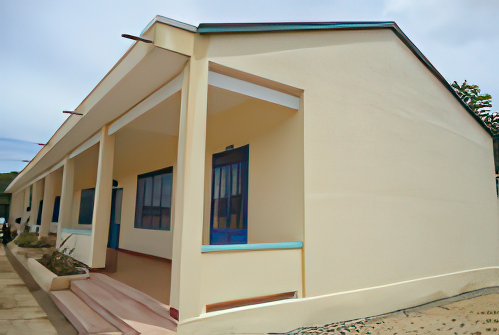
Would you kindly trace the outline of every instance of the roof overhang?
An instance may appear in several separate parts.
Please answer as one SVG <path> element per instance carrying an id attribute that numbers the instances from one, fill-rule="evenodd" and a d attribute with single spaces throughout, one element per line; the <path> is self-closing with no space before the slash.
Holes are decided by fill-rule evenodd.
<path id="1" fill-rule="evenodd" d="M 490 129 L 459 97 L 447 81 L 403 32 L 395 22 L 300 22 L 258 23 L 202 23 L 197 27 L 158 15 L 146 26 L 141 35 L 154 41 L 153 45 L 136 42 L 75 110 L 84 116 L 71 115 L 56 132 L 45 146 L 21 172 L 7 188 L 5 192 L 16 193 L 22 189 L 38 177 L 51 169 L 82 143 L 89 139 L 104 125 L 116 119 L 138 104 L 180 73 L 193 52 L 195 36 L 200 35 L 238 33 L 266 33 L 287 31 L 332 30 L 391 29 L 413 53 L 448 90 L 477 122 L 492 136 Z"/>
<path id="2" fill-rule="evenodd" d="M 136 42 L 75 110 L 84 116 L 71 115 L 55 133 L 44 148 L 36 155 L 7 188 L 6 192 L 14 193 L 22 189 L 61 161 L 78 146 L 96 133 L 103 126 L 116 119 L 139 103 L 177 75 L 182 71 L 189 57 L 184 55 L 148 44 Z"/>

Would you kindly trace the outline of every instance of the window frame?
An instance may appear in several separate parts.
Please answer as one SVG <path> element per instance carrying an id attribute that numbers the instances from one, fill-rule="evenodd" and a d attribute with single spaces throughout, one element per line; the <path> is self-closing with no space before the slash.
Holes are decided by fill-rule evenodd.
<path id="1" fill-rule="evenodd" d="M 169 167 L 138 175 L 137 178 L 137 186 L 135 210 L 134 223 L 134 229 L 141 229 L 165 231 L 172 231 L 172 209 L 173 179 L 173 166 Z M 151 202 L 153 201 L 154 191 L 154 178 L 157 176 L 167 175 L 165 174 L 171 174 L 170 190 L 169 199 L 170 200 L 169 207 L 162 207 L 163 191 L 163 183 L 161 180 L 160 199 L 159 206 L 149 206 L 151 211 L 155 208 L 159 208 L 159 228 L 153 227 L 151 222 L 149 227 L 145 226 L 143 221 L 144 215 L 144 207 L 145 209 L 144 201 L 146 196 L 145 187 L 142 195 L 143 199 L 139 202 L 140 190 L 140 179 L 152 178 L 150 195 L 151 197 Z M 162 217 L 163 218 L 162 212 L 163 208 L 169 208 L 169 219 L 168 226 L 163 227 Z M 142 209 L 139 215 L 139 204 L 142 203 Z M 139 216 L 141 216 L 141 222 L 138 221 Z M 156 215 L 151 214 L 151 218 Z"/>

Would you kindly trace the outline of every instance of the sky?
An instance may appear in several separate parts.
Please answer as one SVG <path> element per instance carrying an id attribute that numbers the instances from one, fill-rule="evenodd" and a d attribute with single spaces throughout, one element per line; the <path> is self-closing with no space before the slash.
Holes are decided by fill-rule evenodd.
<path id="1" fill-rule="evenodd" d="M 142 30 L 157 14 L 194 25 L 213 22 L 365 21 L 395 21 L 405 33 L 449 82 L 456 80 L 461 83 L 465 79 L 480 86 L 482 92 L 492 94 L 494 111 L 499 111 L 499 4 L 497 0 L 291 0 L 284 1 L 264 0 L 239 1 L 215 0 L 206 1 L 188 0 L 134 0 L 90 0 L 80 1 L 0 0 L 0 32 L 3 40 L 0 46 L 0 172 L 20 171 L 27 164 L 21 160 L 31 160 L 41 147 L 37 143 L 46 143 L 68 116 L 61 111 L 75 109 L 133 43 L 121 37 L 123 33 L 139 35 Z"/>

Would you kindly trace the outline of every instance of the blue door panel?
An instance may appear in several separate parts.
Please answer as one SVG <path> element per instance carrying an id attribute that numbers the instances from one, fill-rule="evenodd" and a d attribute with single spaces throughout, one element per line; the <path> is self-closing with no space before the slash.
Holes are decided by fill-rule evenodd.
<path id="1" fill-rule="evenodd" d="M 246 244 L 247 242 L 247 234 L 243 234 L 239 235 L 230 235 L 230 240 L 231 238 L 230 244 Z"/>
<path id="2" fill-rule="evenodd" d="M 210 244 L 214 245 L 229 244 L 243 244 L 247 243 L 247 212 L 248 190 L 248 175 L 249 145 L 235 149 L 229 150 L 213 155 L 211 206 L 210 237 Z"/>
<path id="3" fill-rule="evenodd" d="M 228 244 L 227 241 L 227 234 L 223 232 L 214 232 L 212 231 L 211 235 L 211 239 L 210 244 L 215 245 L 219 245 Z"/>
<path id="4" fill-rule="evenodd" d="M 123 189 L 119 188 L 114 188 L 112 192 L 112 201 L 110 222 L 109 231 L 108 241 L 107 248 L 118 249 L 119 245 L 120 226 L 121 216 L 122 195 Z"/>

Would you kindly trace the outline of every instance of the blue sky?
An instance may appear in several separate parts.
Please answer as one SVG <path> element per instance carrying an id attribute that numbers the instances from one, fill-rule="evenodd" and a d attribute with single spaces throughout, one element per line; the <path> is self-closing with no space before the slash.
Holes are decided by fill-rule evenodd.
<path id="1" fill-rule="evenodd" d="M 139 34 L 151 19 L 157 14 L 195 25 L 204 22 L 332 21 L 396 21 L 406 34 L 448 80 L 461 82 L 465 79 L 480 86 L 483 92 L 490 93 L 499 106 L 499 73 L 497 62 L 499 51 L 499 0 L 323 0 L 301 0 L 275 1 L 271 0 L 233 1 L 212 0 L 208 1 L 182 0 L 140 1 L 122 0 L 76 1 L 0 0 L 0 31 L 2 38 L 0 50 L 0 172 L 20 171 L 26 164 L 20 160 L 32 158 L 40 148 L 36 143 L 45 143 L 68 116 L 61 111 L 75 109 L 127 49 L 132 42 L 120 37 L 122 33 Z"/>

